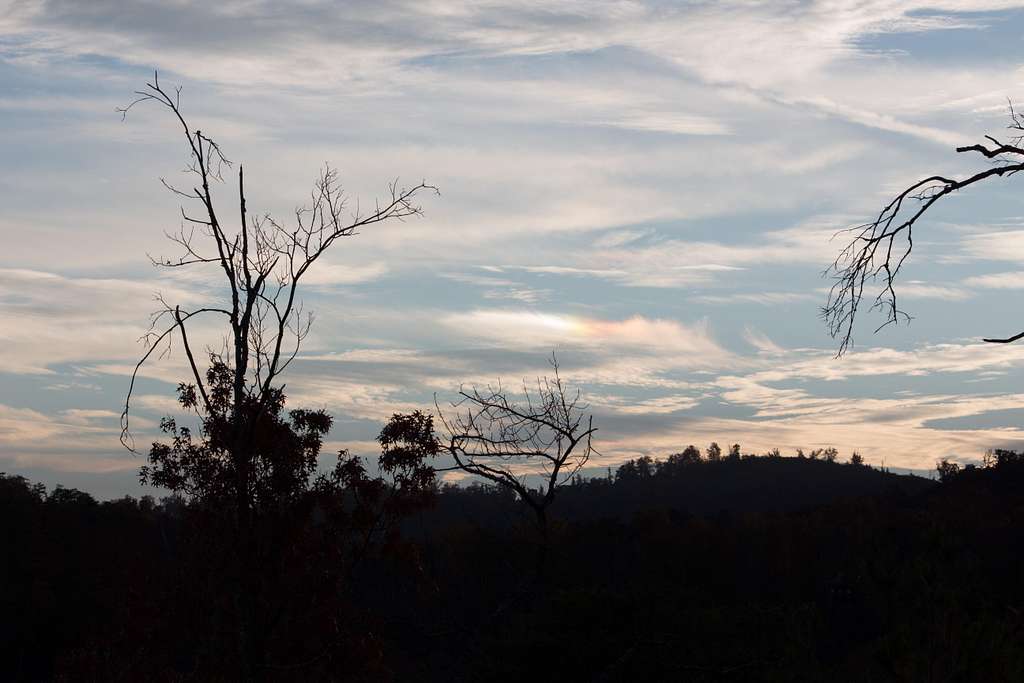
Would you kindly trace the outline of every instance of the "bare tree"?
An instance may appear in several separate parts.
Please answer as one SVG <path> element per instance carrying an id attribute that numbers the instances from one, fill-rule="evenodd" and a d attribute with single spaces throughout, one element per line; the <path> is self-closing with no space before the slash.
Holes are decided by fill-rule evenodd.
<path id="1" fill-rule="evenodd" d="M 833 281 L 822 315 L 833 338 L 840 340 L 837 356 L 845 353 L 852 344 L 854 324 L 866 289 L 877 283 L 880 291 L 871 300 L 870 310 L 880 310 L 885 320 L 875 331 L 900 321 L 909 321 L 910 317 L 898 304 L 895 282 L 914 246 L 914 229 L 921 217 L 941 199 L 960 190 L 993 178 L 1011 176 L 1024 169 L 1024 114 L 1017 113 L 1011 104 L 1009 108 L 1011 138 L 1009 142 L 1003 142 L 990 135 L 983 136 L 987 142 L 955 148 L 958 153 L 976 153 L 991 163 L 988 168 L 959 179 L 935 175 L 921 179 L 899 193 L 869 222 L 838 233 L 854 235 L 825 273 Z M 1024 331 L 1006 338 L 985 338 L 985 342 L 1008 343 L 1024 338 Z"/>
<path id="2" fill-rule="evenodd" d="M 222 172 L 232 164 L 211 136 L 189 126 L 180 109 L 180 86 L 169 93 L 155 77 L 122 112 L 122 117 L 138 104 L 153 103 L 166 108 L 180 125 L 191 155 L 187 170 L 195 180 L 187 190 L 161 179 L 164 186 L 196 209 L 195 214 L 181 207 L 182 228 L 166 236 L 182 251 L 177 257 L 150 258 L 158 268 L 212 267 L 222 274 L 226 301 L 220 305 L 187 309 L 158 297 L 160 308 L 152 316 L 150 331 L 142 338 L 148 348 L 133 370 L 122 416 L 122 443 L 134 451 L 128 420 L 131 398 L 139 371 L 159 349 L 166 352 L 174 339 L 179 338 L 189 365 L 200 408 L 213 412 L 213 404 L 190 337 L 190 325 L 202 315 L 224 316 L 229 326 L 224 351 L 209 351 L 211 357 L 221 361 L 231 372 L 233 422 L 239 426 L 231 449 L 232 457 L 238 459 L 239 493 L 245 491 L 251 473 L 245 463 L 247 434 L 238 411 L 249 402 L 264 410 L 274 398 L 274 385 L 295 358 L 313 320 L 312 313 L 304 310 L 298 291 L 300 282 L 313 265 L 337 240 L 357 234 L 360 228 L 421 214 L 421 207 L 414 201 L 423 190 L 437 191 L 425 182 L 402 188 L 397 180 L 389 184 L 386 200 L 376 202 L 371 209 L 364 209 L 357 203 L 351 210 L 335 169 L 325 165 L 314 183 L 309 204 L 296 208 L 291 225 L 284 225 L 268 214 L 254 216 L 248 212 L 242 166 L 237 169 L 237 202 L 231 230 L 222 219 L 214 200 L 213 187 L 224 181 Z"/>
<path id="3" fill-rule="evenodd" d="M 283 417 L 284 394 L 281 376 L 297 356 L 314 318 L 299 298 L 299 286 L 314 264 L 340 239 L 356 235 L 361 228 L 421 214 L 416 196 L 436 189 L 422 182 L 407 188 L 390 182 L 386 197 L 369 207 L 351 206 L 334 169 L 326 165 L 315 180 L 308 205 L 297 208 L 287 225 L 266 214 L 249 213 L 242 167 L 238 166 L 236 205 L 222 214 L 213 194 L 232 165 L 214 138 L 189 125 L 180 109 L 180 88 L 167 91 L 155 77 L 122 112 L 123 117 L 137 105 L 153 103 L 167 110 L 179 124 L 189 151 L 190 184 L 179 186 L 161 180 L 165 187 L 183 200 L 181 229 L 167 235 L 181 252 L 175 257 L 150 258 L 155 266 L 166 269 L 208 267 L 220 274 L 222 302 L 188 309 L 158 296 L 160 307 L 152 316 L 150 329 L 142 339 L 148 346 L 133 370 L 122 414 L 122 443 L 135 453 L 128 420 L 137 376 L 147 362 L 179 340 L 192 378 L 178 386 L 180 402 L 201 417 L 200 442 L 193 440 L 191 431 L 166 418 L 161 426 L 174 437 L 171 444 L 154 443 L 141 476 L 145 480 L 188 492 L 199 492 L 231 528 L 232 578 L 226 581 L 238 605 L 237 632 L 244 679 L 253 678 L 264 655 L 262 645 L 270 628 L 258 612 L 263 570 L 279 565 L 287 544 L 268 552 L 260 538 L 263 520 L 286 513 L 300 495 L 363 480 L 357 461 L 340 457 L 334 474 L 314 478 L 322 438 L 332 423 L 325 411 L 290 410 L 290 422 Z M 206 348 L 206 358 L 196 359 L 195 323 L 205 316 L 221 316 L 227 323 L 223 349 Z"/>
<path id="4" fill-rule="evenodd" d="M 583 468 L 593 453 L 592 438 L 597 429 L 593 424 L 593 416 L 585 413 L 589 406 L 581 402 L 581 392 L 568 390 L 560 375 L 557 359 L 552 354 L 553 377 L 539 377 L 532 388 L 524 381 L 519 396 L 507 391 L 500 383 L 483 387 L 461 388 L 447 415 L 437 406 L 438 416 L 447 433 L 440 447 L 455 460 L 455 468 L 513 491 L 533 512 L 543 537 L 542 552 L 547 541 L 548 511 L 559 487 L 568 482 Z M 530 476 L 541 479 L 539 488 L 530 486 Z"/>

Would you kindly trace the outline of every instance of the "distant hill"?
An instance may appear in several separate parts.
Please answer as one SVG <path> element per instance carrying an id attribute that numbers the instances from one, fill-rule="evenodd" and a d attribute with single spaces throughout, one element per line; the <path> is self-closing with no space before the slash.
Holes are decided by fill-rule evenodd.
<path id="1" fill-rule="evenodd" d="M 771 457 L 709 461 L 694 450 L 660 461 L 634 460 L 609 477 L 575 481 L 560 491 L 543 537 L 525 506 L 504 490 L 476 485 L 443 488 L 432 511 L 407 517 L 406 534 L 381 536 L 368 552 L 364 527 L 324 526 L 316 508 L 309 511 L 308 539 L 287 537 L 291 561 L 279 565 L 281 588 L 259 594 L 267 605 L 301 596 L 299 617 L 284 622 L 274 657 L 285 657 L 308 641 L 318 646 L 294 671 L 274 668 L 265 680 L 438 681 L 836 681 L 927 681 L 1021 681 L 1024 675 L 1024 454 L 996 451 L 979 467 L 947 465 L 941 482 L 825 460 Z M 230 662 L 235 633 L 223 627 L 235 604 L 223 568 L 231 551 L 230 508 L 174 499 L 97 501 L 79 490 L 46 488 L 0 473 L 0 536 L 13 551 L 0 558 L 0 655 L 4 680 L 236 680 L 242 676 L 205 674 Z M 343 581 L 322 588 L 308 578 L 354 558 Z M 322 635 L 341 637 L 336 655 L 320 658 Z"/>
<path id="2" fill-rule="evenodd" d="M 938 487 L 938 482 L 923 477 L 890 473 L 866 466 L 790 457 L 758 457 L 714 462 L 701 461 L 670 468 L 662 466 L 645 476 L 598 478 L 576 482 L 561 489 L 552 508 L 554 517 L 570 520 L 625 518 L 644 511 L 661 510 L 701 516 L 769 512 L 790 512 L 851 499 L 880 496 L 913 497 Z M 509 522 L 522 513 L 515 501 L 504 492 L 478 487 L 446 488 L 435 510 L 426 516 L 448 520 L 455 518 L 487 524 Z"/>

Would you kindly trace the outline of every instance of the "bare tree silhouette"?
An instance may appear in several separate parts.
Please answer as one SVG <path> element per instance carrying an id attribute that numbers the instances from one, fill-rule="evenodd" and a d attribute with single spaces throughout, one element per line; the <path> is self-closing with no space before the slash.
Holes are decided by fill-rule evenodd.
<path id="1" fill-rule="evenodd" d="M 919 180 L 896 195 L 870 222 L 845 230 L 838 234 L 853 234 L 853 238 L 842 250 L 824 274 L 834 280 L 821 312 L 832 338 L 840 340 L 837 355 L 843 355 L 852 345 L 854 324 L 867 286 L 877 282 L 882 286 L 868 309 L 883 312 L 885 320 L 875 331 L 911 318 L 898 304 L 895 283 L 914 246 L 913 231 L 920 218 L 941 199 L 960 190 L 993 178 L 1011 176 L 1024 169 L 1024 115 L 1017 112 L 1011 103 L 1009 107 L 1010 122 L 1007 128 L 1014 133 L 1009 142 L 1003 142 L 990 135 L 983 136 L 987 142 L 955 148 L 958 153 L 976 153 L 990 161 L 991 167 L 960 179 L 934 175 Z M 1006 338 L 985 338 L 985 342 L 1008 343 L 1024 338 L 1024 331 Z"/>
<path id="2" fill-rule="evenodd" d="M 441 440 L 441 449 L 451 455 L 456 464 L 454 468 L 484 479 L 514 492 L 534 513 L 542 538 L 537 570 L 543 567 L 548 542 L 548 511 L 559 487 L 569 482 L 584 467 L 595 450 L 591 442 L 597 428 L 593 426 L 593 416 L 586 414 L 589 406 L 581 402 L 581 392 L 568 390 L 561 378 L 557 359 L 553 354 L 550 360 L 554 376 L 537 378 L 532 389 L 524 379 L 520 396 L 507 391 L 500 382 L 484 387 L 462 388 L 447 414 L 437 405 L 437 414 L 448 436 Z M 535 489 L 529 484 L 531 474 L 540 476 L 541 486 Z"/>
<path id="3" fill-rule="evenodd" d="M 165 188 L 200 208 L 198 218 L 181 208 L 183 228 L 166 236 L 183 251 L 177 258 L 150 258 L 156 267 L 174 269 L 206 265 L 221 271 L 227 294 L 225 304 L 188 310 L 159 297 L 160 308 L 153 314 L 149 331 L 142 339 L 148 347 L 133 371 L 122 415 L 122 443 L 134 451 L 128 420 L 131 400 L 139 370 L 160 349 L 166 351 L 175 336 L 179 337 L 190 367 L 200 406 L 210 412 L 212 402 L 190 340 L 189 325 L 195 318 L 208 314 L 224 316 L 230 325 L 225 351 L 210 354 L 223 362 L 232 372 L 232 404 L 237 412 L 249 397 L 265 408 L 273 398 L 273 385 L 295 358 L 314 318 L 311 312 L 305 311 L 298 295 L 299 284 L 311 267 L 337 240 L 357 234 L 358 229 L 423 213 L 414 198 L 424 190 L 438 191 L 424 182 L 402 188 L 396 180 L 389 184 L 387 199 L 375 203 L 372 210 L 363 210 L 358 204 L 351 210 L 335 169 L 325 165 L 314 183 L 309 204 L 296 208 L 292 225 L 286 226 L 267 214 L 253 216 L 248 213 L 242 166 L 238 166 L 237 230 L 229 230 L 221 220 L 214 199 L 212 187 L 223 180 L 222 171 L 232 165 L 216 142 L 201 131 L 190 127 L 180 109 L 180 86 L 169 93 L 155 76 L 129 105 L 119 110 L 123 116 L 139 103 L 154 103 L 166 108 L 180 124 L 191 154 L 188 169 L 198 183 L 186 191 L 161 179 Z M 235 434 L 235 457 L 245 458 L 244 442 L 252 435 Z M 247 476 L 245 467 L 238 468 L 243 477 Z"/>

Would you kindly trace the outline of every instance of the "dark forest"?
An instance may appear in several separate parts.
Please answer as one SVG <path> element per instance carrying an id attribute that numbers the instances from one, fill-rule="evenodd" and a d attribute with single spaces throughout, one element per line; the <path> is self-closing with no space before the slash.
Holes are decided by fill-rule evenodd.
<path id="1" fill-rule="evenodd" d="M 248 578 L 231 557 L 236 542 L 211 506 L 174 497 L 97 501 L 82 491 L 44 488 L 12 475 L 0 479 L 4 553 L 2 568 L 3 661 L 8 680 L 234 680 L 243 669 L 264 680 L 585 680 L 924 681 L 1019 680 L 1024 674 L 1021 590 L 1024 464 L 1016 452 L 996 451 L 978 468 L 940 467 L 941 480 L 899 475 L 810 453 L 802 457 L 725 455 L 714 461 L 693 447 L 662 461 L 634 460 L 603 477 L 575 480 L 560 490 L 545 541 L 527 507 L 499 486 L 442 486 L 428 476 L 413 496 L 400 494 L 402 486 L 353 471 L 344 488 L 312 487 L 284 513 L 264 516 L 258 533 L 271 548 Z M 260 647 L 245 664 L 236 632 L 241 605 L 250 605 Z M 536 563 L 540 543 L 548 544 L 542 566 Z M 240 586 L 253 594 L 239 601 Z"/>

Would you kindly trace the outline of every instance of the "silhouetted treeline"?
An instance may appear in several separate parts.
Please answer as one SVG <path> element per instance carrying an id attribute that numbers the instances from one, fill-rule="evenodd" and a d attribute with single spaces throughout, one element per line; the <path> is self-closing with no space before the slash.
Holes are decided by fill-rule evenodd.
<path id="1" fill-rule="evenodd" d="M 620 517 L 653 508 L 671 509 L 681 513 L 712 514 L 725 510 L 733 513 L 790 511 L 840 500 L 896 492 L 911 494 L 920 492 L 932 485 L 932 481 L 921 477 L 901 476 L 858 464 L 837 464 L 835 449 L 820 449 L 785 458 L 775 450 L 764 456 L 740 455 L 738 445 L 729 449 L 734 455 L 718 459 L 701 458 L 698 450 L 692 446 L 661 461 L 644 457 L 619 466 L 612 477 L 581 480 L 561 492 L 559 503 L 563 516 L 571 518 Z"/>
<path id="2" fill-rule="evenodd" d="M 839 464 L 832 449 L 815 450 L 792 457 L 781 457 L 777 450 L 762 456 L 740 453 L 738 445 L 729 449 L 736 455 L 707 458 L 692 445 L 683 451 L 661 460 L 645 457 L 627 461 L 605 475 L 589 478 L 576 477 L 559 489 L 556 510 L 562 520 L 621 518 L 652 509 L 666 509 L 678 514 L 700 514 L 794 511 L 839 500 L 886 494 L 912 495 L 936 485 L 934 480 L 916 476 L 902 476 L 854 462 Z M 439 528 L 466 518 L 485 525 L 507 525 L 521 522 L 511 495 L 494 487 L 474 484 L 467 486 L 446 486 L 432 513 L 410 522 L 410 530 L 422 529 L 425 522 Z M 716 443 L 708 451 L 716 454 Z M 821 453 L 831 454 L 830 458 L 820 457 Z"/>
<path id="3" fill-rule="evenodd" d="M 689 449 L 660 462 L 641 458 L 608 474 L 561 488 L 553 510 L 545 572 L 538 578 L 533 570 L 536 529 L 528 510 L 505 490 L 481 486 L 440 487 L 433 508 L 407 514 L 401 536 L 390 536 L 363 552 L 344 583 L 325 595 L 314 578 L 354 551 L 353 539 L 316 534 L 296 540 L 274 584 L 305 610 L 289 614 L 274 654 L 291 664 L 254 673 L 265 680 L 585 680 L 927 681 L 1024 680 L 1024 496 L 1024 459 L 996 451 L 980 466 L 937 481 L 897 475 L 828 458 L 729 457 L 730 448 L 716 458 Z M 217 572 L 223 532 L 209 509 L 174 498 L 97 502 L 82 492 L 59 488 L 49 492 L 18 477 L 0 477 L 0 522 L 5 546 L 0 583 L 4 679 L 23 680 L 233 680 L 232 671 L 210 671 L 219 647 L 230 648 L 226 578 Z M 309 529 L 317 528 L 317 511 L 309 510 Z"/>

